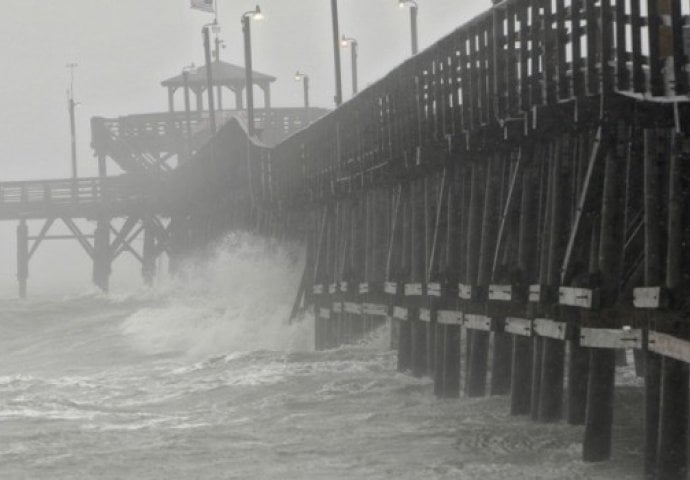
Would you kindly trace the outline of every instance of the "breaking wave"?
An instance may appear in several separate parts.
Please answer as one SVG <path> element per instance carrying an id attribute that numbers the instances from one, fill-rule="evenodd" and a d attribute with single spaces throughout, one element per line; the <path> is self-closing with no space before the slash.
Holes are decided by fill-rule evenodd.
<path id="1" fill-rule="evenodd" d="M 193 357 L 202 357 L 239 351 L 268 350 L 309 350 L 313 344 L 313 319 L 307 314 L 290 324 L 289 318 L 302 275 L 304 253 L 296 245 L 278 245 L 248 234 L 230 234 L 217 248 L 213 255 L 201 264 L 187 263 L 179 276 L 164 283 L 148 294 L 161 299 L 161 304 L 141 309 L 126 319 L 121 326 L 122 332 L 135 348 L 146 354 L 180 353 Z"/>

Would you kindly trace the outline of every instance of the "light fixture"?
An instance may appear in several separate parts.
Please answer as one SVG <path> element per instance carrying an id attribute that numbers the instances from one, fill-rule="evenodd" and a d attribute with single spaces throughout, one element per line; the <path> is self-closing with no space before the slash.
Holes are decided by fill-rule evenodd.
<path id="1" fill-rule="evenodd" d="M 259 5 L 256 5 L 256 6 L 255 10 L 249 11 L 244 13 L 243 16 L 244 18 L 248 18 L 256 20 L 263 20 L 264 16 Z"/>
<path id="2" fill-rule="evenodd" d="M 344 49 L 352 45 L 356 45 L 357 44 L 357 40 L 351 37 L 347 37 L 344 35 L 342 35 L 341 40 L 341 45 Z"/>

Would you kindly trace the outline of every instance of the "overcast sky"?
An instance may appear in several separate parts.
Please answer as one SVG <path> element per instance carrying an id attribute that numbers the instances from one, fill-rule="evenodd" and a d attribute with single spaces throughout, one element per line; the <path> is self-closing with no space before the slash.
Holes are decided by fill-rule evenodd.
<path id="1" fill-rule="evenodd" d="M 75 74 L 76 99 L 82 104 L 78 107 L 78 143 L 80 175 L 95 175 L 95 164 L 89 144 L 89 118 L 96 115 L 108 117 L 137 113 L 164 111 L 167 107 L 167 93 L 160 85 L 161 80 L 179 73 L 184 65 L 191 63 L 202 64 L 201 26 L 213 16 L 189 9 L 189 0 L 24 0 L 5 3 L 0 20 L 0 48 L 4 61 L 0 84 L 0 181 L 33 178 L 58 178 L 70 175 L 69 130 L 66 94 L 69 79 L 68 62 L 78 62 Z M 334 91 L 330 6 L 330 0 L 261 0 L 265 19 L 252 25 L 252 32 L 255 70 L 277 76 L 272 92 L 274 106 L 296 106 L 302 103 L 302 87 L 293 80 L 296 69 L 311 75 L 312 104 L 331 108 Z M 408 56 L 410 51 L 409 10 L 397 8 L 397 0 L 339 0 L 341 33 L 358 39 L 360 88 L 375 81 Z M 490 0 L 419 0 L 420 48 L 425 48 L 489 6 Z M 243 64 L 240 17 L 243 12 L 253 9 L 257 2 L 244 0 L 218 0 L 223 39 L 226 45 L 220 57 L 229 63 Z M 30 285 L 48 281 L 44 276 L 54 257 L 82 259 L 76 242 L 60 245 L 53 244 L 43 249 L 32 262 Z M 0 296 L 10 285 L 14 288 L 14 224 L 4 223 L 0 228 Z M 346 100 L 351 95 L 349 51 L 343 52 L 343 86 Z M 88 286 L 90 265 L 84 260 L 76 266 L 75 276 Z"/>

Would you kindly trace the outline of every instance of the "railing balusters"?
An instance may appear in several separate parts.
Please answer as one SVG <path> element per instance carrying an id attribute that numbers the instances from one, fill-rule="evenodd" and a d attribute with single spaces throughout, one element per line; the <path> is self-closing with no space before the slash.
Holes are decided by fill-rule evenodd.
<path id="1" fill-rule="evenodd" d="M 628 55 L 626 33 L 626 4 L 625 0 L 616 0 L 615 11 L 616 37 L 616 76 L 617 88 L 620 90 L 630 90 L 630 73 L 627 67 L 627 59 Z"/>
<path id="2" fill-rule="evenodd" d="M 664 88 L 662 72 L 662 64 L 660 50 L 660 25 L 661 21 L 658 9 L 658 0 L 647 0 L 648 18 L 647 16 L 648 32 L 649 56 L 649 78 L 651 94 L 654 96 L 661 96 L 664 92 Z"/>
<path id="3" fill-rule="evenodd" d="M 688 93 L 688 74 L 685 69 L 687 62 L 683 41 L 683 29 L 684 21 L 681 10 L 680 0 L 671 0 L 671 22 L 673 38 L 673 60 L 675 83 L 675 94 L 682 95 Z"/>
<path id="4" fill-rule="evenodd" d="M 530 59 L 530 52 L 528 47 L 530 40 L 530 30 L 528 14 L 528 6 L 527 2 L 522 2 L 518 7 L 518 20 L 520 24 L 520 43 L 519 58 L 520 66 L 519 70 L 520 74 L 520 107 L 523 112 L 528 112 L 530 109 L 529 67 Z"/>
<path id="5" fill-rule="evenodd" d="M 586 58 L 587 62 L 587 93 L 593 96 L 599 92 L 599 79 L 597 65 L 599 58 L 597 47 L 598 29 L 595 0 L 585 0 L 586 36 L 587 54 Z"/>
<path id="6" fill-rule="evenodd" d="M 582 60 L 582 50 L 581 46 L 582 40 L 581 13 L 583 0 L 571 0 L 570 12 L 571 22 L 571 47 L 572 55 L 571 68 L 573 97 L 582 97 L 586 95 L 584 80 Z"/>
<path id="7" fill-rule="evenodd" d="M 640 2 L 635 0 L 631 0 L 631 10 L 630 14 L 631 36 L 632 65 L 633 85 L 633 91 L 640 93 L 645 90 L 645 77 L 643 69 L 642 45 L 641 40 L 642 34 L 641 30 L 642 24 L 640 9 Z"/>

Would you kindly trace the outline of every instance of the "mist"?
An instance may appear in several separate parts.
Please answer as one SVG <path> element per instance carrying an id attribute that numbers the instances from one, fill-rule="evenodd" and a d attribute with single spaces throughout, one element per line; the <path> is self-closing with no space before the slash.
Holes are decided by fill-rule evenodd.
<path id="1" fill-rule="evenodd" d="M 189 0 L 73 0 L 58 2 L 31 0 L 6 4 L 0 17 L 0 48 L 7 63 L 0 88 L 0 182 L 12 180 L 67 178 L 71 174 L 67 91 L 70 76 L 66 64 L 75 61 L 75 97 L 78 102 L 77 117 L 78 175 L 96 176 L 96 164 L 90 144 L 90 118 L 94 116 L 115 117 L 127 114 L 161 112 L 167 109 L 167 91 L 159 85 L 163 79 L 179 74 L 183 67 L 192 63 L 203 65 L 201 29 L 213 16 L 189 8 Z M 312 105 L 333 108 L 334 87 L 330 2 L 323 0 L 263 0 L 260 4 L 266 18 L 254 25 L 252 33 L 254 69 L 277 77 L 272 90 L 274 107 L 301 106 L 303 88 L 292 78 L 297 69 L 310 75 Z M 398 8 L 395 0 L 343 0 L 339 1 L 340 33 L 358 39 L 360 91 L 410 55 L 409 10 Z M 68 292 L 90 289 L 90 263 L 75 240 L 44 243 L 31 261 L 31 290 L 37 293 Z M 430 45 L 487 7 L 488 0 L 419 0 L 420 50 Z M 243 66 L 240 15 L 256 5 L 255 1 L 218 0 L 219 20 L 225 45 L 220 59 Z M 14 222 L 0 222 L 0 297 L 16 296 Z M 134 259 L 120 259 L 113 266 L 113 289 L 128 288 L 139 281 L 139 267 Z M 342 51 L 344 100 L 351 97 L 349 51 Z M 111 162 L 109 174 L 119 173 Z M 31 221 L 32 231 L 40 226 Z"/>

